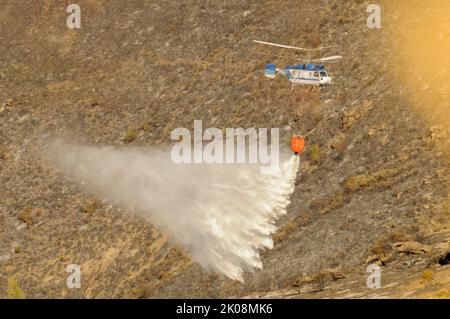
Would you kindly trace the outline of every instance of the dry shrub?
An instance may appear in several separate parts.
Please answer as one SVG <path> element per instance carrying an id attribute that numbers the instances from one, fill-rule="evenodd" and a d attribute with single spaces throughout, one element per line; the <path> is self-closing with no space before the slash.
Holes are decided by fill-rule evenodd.
<path id="1" fill-rule="evenodd" d="M 435 273 L 430 269 L 424 269 L 426 270 L 422 271 L 422 276 L 421 276 L 423 280 L 424 280 L 428 283 L 432 282 L 435 277 Z"/>
<path id="2" fill-rule="evenodd" d="M 371 189 L 380 188 L 387 188 L 391 186 L 393 182 L 391 178 L 395 176 L 399 171 L 396 169 L 383 169 L 371 174 L 362 174 L 350 177 L 345 180 L 344 185 L 345 189 L 350 192 L 358 191 L 366 188 Z"/>
<path id="3" fill-rule="evenodd" d="M 95 213 L 100 206 L 100 204 L 99 202 L 95 200 L 90 200 L 92 201 L 89 201 L 84 205 L 82 209 L 83 213 L 91 215 Z"/>
<path id="4" fill-rule="evenodd" d="M 0 145 L 0 160 L 6 160 L 7 156 L 7 149 L 3 146 Z"/>
<path id="5" fill-rule="evenodd" d="M 346 194 L 341 191 L 338 191 L 326 196 L 313 201 L 310 206 L 313 210 L 320 212 L 321 214 L 325 214 L 331 211 L 339 208 L 343 206 L 345 203 L 347 199 L 345 195 Z"/>
<path id="6" fill-rule="evenodd" d="M 383 238 L 376 240 L 369 250 L 369 254 L 381 257 L 385 256 L 387 251 L 388 252 L 391 248 L 391 247 L 388 243 L 384 238 Z"/>
<path id="7" fill-rule="evenodd" d="M 316 163 L 318 163 L 319 162 L 321 158 L 321 154 L 319 146 L 317 144 L 313 144 L 312 146 L 311 144 L 310 156 L 311 160 Z"/>
<path id="8" fill-rule="evenodd" d="M 401 242 L 412 241 L 416 239 L 412 236 L 413 235 L 407 234 L 405 231 L 399 230 L 392 232 L 388 235 L 388 240 L 391 242 Z"/>
<path id="9" fill-rule="evenodd" d="M 130 130 L 126 132 L 124 137 L 123 137 L 122 141 L 127 144 L 133 142 L 137 137 L 138 136 L 138 132 L 135 130 Z"/>
<path id="10" fill-rule="evenodd" d="M 9 299 L 25 299 L 25 295 L 21 288 L 20 287 L 15 277 L 11 277 L 9 278 L 8 278 L 7 297 Z"/>
<path id="11" fill-rule="evenodd" d="M 312 217 L 308 214 L 302 214 L 290 222 L 289 222 L 278 230 L 273 236 L 273 239 L 275 243 L 281 242 L 288 238 L 290 234 L 292 234 L 295 230 L 296 229 L 309 223 Z"/>
<path id="12" fill-rule="evenodd" d="M 20 221 L 24 222 L 28 227 L 34 225 L 39 217 L 44 214 L 45 210 L 41 208 L 36 208 L 26 207 L 20 212 L 18 217 Z"/>

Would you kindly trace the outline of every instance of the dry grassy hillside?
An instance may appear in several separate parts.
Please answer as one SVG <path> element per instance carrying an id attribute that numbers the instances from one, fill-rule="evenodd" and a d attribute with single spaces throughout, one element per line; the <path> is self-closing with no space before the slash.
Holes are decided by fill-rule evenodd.
<path id="1" fill-rule="evenodd" d="M 448 296 L 450 292 L 449 269 L 444 262 L 449 249 L 448 157 L 442 142 L 448 140 L 448 125 L 423 116 L 411 96 L 418 84 L 406 85 L 388 72 L 404 60 L 398 59 L 395 25 L 402 8 L 386 9 L 387 22 L 380 31 L 367 29 L 366 1 L 281 1 L 160 1 L 140 0 L 120 1 L 78 0 L 82 13 L 82 28 L 72 31 L 65 26 L 67 1 L 26 1 L 0 0 L 0 227 L 0 297 L 5 297 L 9 279 L 15 278 L 27 297 L 129 297 L 133 298 L 261 296 L 310 297 L 375 296 L 366 286 L 366 262 L 382 263 L 386 287 L 376 292 L 376 296 Z M 72 140 L 88 144 L 129 145 L 164 145 L 170 143 L 170 132 L 177 127 L 192 128 L 194 119 L 202 119 L 205 127 L 282 127 L 282 143 L 287 143 L 293 131 L 301 132 L 307 140 L 295 191 L 286 217 L 280 221 L 274 249 L 263 253 L 264 270 L 246 275 L 244 285 L 204 271 L 154 227 L 137 217 L 90 196 L 43 163 L 40 156 L 45 139 L 50 136 L 69 136 Z M 308 47 L 338 45 L 333 53 L 344 55 L 344 61 L 330 66 L 335 86 L 325 91 L 297 88 L 293 91 L 284 79 L 266 80 L 262 72 L 265 63 L 291 64 L 292 60 L 278 56 L 292 53 L 254 46 L 252 39 L 258 39 Z M 78 263 L 82 270 L 82 289 L 70 290 L 65 286 L 67 264 Z M 448 99 L 441 99 L 438 104 L 448 108 Z"/>

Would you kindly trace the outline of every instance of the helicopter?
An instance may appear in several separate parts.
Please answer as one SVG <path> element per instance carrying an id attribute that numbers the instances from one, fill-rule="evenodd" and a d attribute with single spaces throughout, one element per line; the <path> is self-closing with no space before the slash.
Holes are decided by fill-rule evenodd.
<path id="1" fill-rule="evenodd" d="M 321 58 L 304 60 L 296 59 L 305 63 L 301 64 L 289 65 L 284 68 L 277 68 L 275 64 L 266 64 L 264 73 L 267 78 L 274 79 L 278 73 L 286 77 L 292 84 L 292 90 L 295 85 L 316 86 L 323 87 L 332 85 L 332 79 L 329 75 L 323 63 L 335 62 L 343 57 L 339 55 L 335 55 Z M 322 47 L 313 49 L 309 49 L 298 47 L 285 45 L 262 41 L 254 40 L 253 42 L 260 44 L 295 50 L 308 52 L 324 50 L 330 47 Z"/>

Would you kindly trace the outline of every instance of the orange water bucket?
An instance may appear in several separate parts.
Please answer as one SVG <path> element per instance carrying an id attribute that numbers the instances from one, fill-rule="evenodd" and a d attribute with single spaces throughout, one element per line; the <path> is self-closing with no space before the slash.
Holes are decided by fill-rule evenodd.
<path id="1" fill-rule="evenodd" d="M 291 150 L 297 155 L 301 153 L 303 151 L 305 144 L 304 138 L 299 136 L 294 135 L 291 139 Z"/>

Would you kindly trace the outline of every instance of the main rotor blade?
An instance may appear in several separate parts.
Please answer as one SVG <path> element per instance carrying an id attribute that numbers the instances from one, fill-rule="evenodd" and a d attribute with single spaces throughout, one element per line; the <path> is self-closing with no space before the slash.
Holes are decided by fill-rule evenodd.
<path id="1" fill-rule="evenodd" d="M 271 56 L 275 56 L 287 59 L 299 61 L 305 63 L 312 63 L 310 62 L 318 63 L 322 62 L 323 63 L 334 63 L 338 61 L 334 61 L 341 58 L 343 57 L 341 56 L 335 56 L 327 57 L 319 59 L 303 59 L 292 57 L 285 56 L 276 54 L 272 54 L 260 52 L 256 53 L 256 54 L 260 55 Z"/>
<path id="2" fill-rule="evenodd" d="M 290 46 L 279 44 L 268 42 L 256 40 L 253 40 L 253 42 L 261 44 L 273 46 L 290 49 L 305 51 L 312 51 L 321 50 L 321 48 L 313 49 L 309 49 L 298 47 Z"/>
<path id="3" fill-rule="evenodd" d="M 312 61 L 323 62 L 331 61 L 341 59 L 344 57 L 336 55 L 334 56 L 325 57 L 317 59 L 313 59 Z"/>

